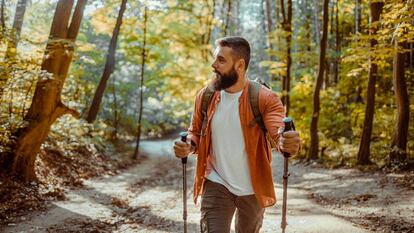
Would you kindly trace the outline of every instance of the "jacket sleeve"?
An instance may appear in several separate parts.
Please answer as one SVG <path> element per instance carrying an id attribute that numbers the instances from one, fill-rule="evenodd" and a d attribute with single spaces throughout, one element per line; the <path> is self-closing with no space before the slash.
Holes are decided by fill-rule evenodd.
<path id="1" fill-rule="evenodd" d="M 195 151 L 192 153 L 197 154 L 198 154 L 198 147 L 201 133 L 202 127 L 203 116 L 201 108 L 202 97 L 205 90 L 205 88 L 203 88 L 197 93 L 195 101 L 194 108 L 191 119 L 191 122 L 187 132 L 190 139 L 195 146 Z"/>
<path id="2" fill-rule="evenodd" d="M 259 94 L 259 103 L 262 115 L 262 118 L 269 135 L 273 139 L 276 144 L 276 148 L 280 153 L 279 142 L 279 136 L 278 131 L 280 127 L 284 127 L 283 120 L 285 116 L 285 109 L 279 97 L 274 93 L 262 87 L 262 88 Z"/>

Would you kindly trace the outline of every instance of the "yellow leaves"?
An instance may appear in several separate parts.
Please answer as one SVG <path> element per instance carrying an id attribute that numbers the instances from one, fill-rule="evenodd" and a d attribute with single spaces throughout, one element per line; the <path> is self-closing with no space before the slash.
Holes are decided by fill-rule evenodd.
<path id="1" fill-rule="evenodd" d="M 77 45 L 77 50 L 81 52 L 86 52 L 94 50 L 96 47 L 95 45 L 90 43 L 84 42 L 82 42 L 78 40 L 76 43 Z"/>
<path id="2" fill-rule="evenodd" d="M 105 34 L 110 36 L 112 33 L 115 23 L 116 20 L 113 18 L 108 18 L 107 13 L 108 8 L 101 8 L 96 10 L 96 11 L 92 13 L 91 22 L 91 23 L 94 27 L 97 33 Z"/>
<path id="3" fill-rule="evenodd" d="M 178 2 L 175 0 L 167 0 L 167 2 L 166 2 L 168 7 L 172 8 L 173 7 L 177 6 Z"/>

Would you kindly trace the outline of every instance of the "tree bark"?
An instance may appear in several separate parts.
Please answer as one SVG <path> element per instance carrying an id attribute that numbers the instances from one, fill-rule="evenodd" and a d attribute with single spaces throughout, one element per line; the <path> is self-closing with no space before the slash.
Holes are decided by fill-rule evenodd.
<path id="1" fill-rule="evenodd" d="M 74 110 L 67 107 L 61 101 L 61 93 L 73 55 L 75 42 L 83 15 L 83 13 L 87 0 L 78 0 L 72 18 L 71 13 L 74 1 L 72 0 L 59 0 L 52 23 L 49 39 L 46 48 L 44 59 L 41 66 L 41 70 L 47 72 L 39 77 L 31 105 L 25 119 L 29 124 L 25 127 L 20 129 L 16 136 L 18 138 L 16 143 L 12 165 L 12 172 L 25 181 L 37 180 L 34 168 L 34 164 L 37 154 L 40 150 L 41 144 L 45 141 L 51 126 L 57 118 L 65 114 L 71 114 L 76 117 L 79 117 L 79 113 Z"/>
<path id="2" fill-rule="evenodd" d="M 213 28 L 213 23 L 215 15 L 216 1 L 217 0 L 213 0 L 212 2 L 212 6 L 211 8 L 208 0 L 206 0 L 205 3 L 207 6 L 209 10 L 209 13 L 207 18 L 207 22 L 205 23 L 207 27 L 207 34 L 202 34 L 201 37 L 201 43 L 204 49 L 201 50 L 201 52 L 203 59 L 207 62 L 208 62 L 210 53 L 211 52 L 208 48 L 208 46 L 204 46 L 209 44 L 211 39 L 211 36 Z"/>
<path id="3" fill-rule="evenodd" d="M 315 34 L 315 44 L 321 43 L 320 42 L 321 37 L 320 32 L 320 25 L 319 21 L 320 11 L 319 0 L 314 0 L 313 3 L 313 8 L 314 12 L 313 16 L 314 20 Z"/>
<path id="4" fill-rule="evenodd" d="M 117 98 L 116 87 L 115 76 L 112 80 L 112 86 L 113 104 L 113 124 L 114 130 L 112 134 L 112 140 L 116 141 L 117 140 L 118 130 L 118 124 L 119 120 L 118 107 Z"/>
<path id="5" fill-rule="evenodd" d="M 370 145 L 375 106 L 375 88 L 377 76 L 377 67 L 376 63 L 372 62 L 372 56 L 370 59 L 370 65 L 368 75 L 367 102 L 366 100 L 365 117 L 364 124 L 357 157 L 357 164 L 362 165 L 367 165 L 372 163 L 370 160 Z M 380 21 L 379 20 L 382 10 L 384 2 L 370 2 L 371 20 L 371 28 L 370 33 L 373 39 L 371 39 L 370 44 L 371 50 L 377 45 L 377 41 L 375 38 L 376 33 L 378 29 L 374 22 Z"/>
<path id="6" fill-rule="evenodd" d="M 396 116 L 397 120 L 394 131 L 391 144 L 391 150 L 389 155 L 390 163 L 393 164 L 400 163 L 404 163 L 407 159 L 407 145 L 409 122 L 410 107 L 407 86 L 405 78 L 405 64 L 406 53 L 401 51 L 400 45 L 404 50 L 406 46 L 406 42 L 398 43 L 398 40 L 396 38 L 395 43 L 396 49 L 397 51 L 394 57 L 393 68 L 393 82 L 395 98 L 396 98 L 397 112 Z"/>
<path id="7" fill-rule="evenodd" d="M 101 105 L 103 95 L 106 88 L 107 82 L 114 70 L 115 66 L 115 53 L 117 45 L 117 41 L 120 30 L 122 23 L 123 16 L 126 8 L 127 0 L 122 0 L 117 19 L 113 32 L 109 47 L 105 65 L 103 73 L 100 81 L 97 88 L 86 119 L 89 124 L 95 121 L 100 108 L 100 103 Z"/>
<path id="8" fill-rule="evenodd" d="M 5 36 L 5 31 L 6 27 L 5 22 L 5 0 L 3 0 L 1 1 L 0 12 L 0 18 L 1 34 L 2 37 L 0 38 L 4 38 Z"/>
<path id="9" fill-rule="evenodd" d="M 25 13 L 27 4 L 27 0 L 19 0 L 16 6 L 16 12 L 14 17 L 13 26 L 13 30 L 11 36 L 11 37 L 8 41 L 7 46 L 5 60 L 9 62 L 15 59 L 16 55 L 16 50 L 18 42 L 19 41 L 22 27 Z M 3 91 L 10 76 L 9 68 L 11 67 L 10 63 L 6 63 L 4 71 L 0 71 L 0 104 L 2 101 Z"/>
<path id="10" fill-rule="evenodd" d="M 325 61 L 325 68 L 324 77 L 325 75 L 323 89 L 327 89 L 330 85 L 330 62 L 328 58 L 326 58 Z"/>
<path id="11" fill-rule="evenodd" d="M 264 0 L 264 4 L 265 3 L 263 7 L 264 7 L 266 22 L 266 30 L 268 35 L 267 39 L 267 43 L 268 49 L 273 50 L 273 45 L 271 39 L 271 33 L 273 29 L 272 28 L 273 26 L 271 14 L 271 9 L 270 0 Z M 273 59 L 271 58 L 270 58 L 271 60 Z M 271 55 L 270 57 L 272 57 Z"/>
<path id="12" fill-rule="evenodd" d="M 414 42 L 410 42 L 412 43 L 409 43 L 409 51 L 410 49 L 409 56 L 409 65 L 410 69 L 414 69 Z"/>
<path id="13" fill-rule="evenodd" d="M 236 21 L 236 26 L 235 24 L 236 30 L 236 34 L 239 35 L 242 33 L 241 28 L 240 11 L 240 1 L 236 1 L 236 7 L 235 5 L 236 11 L 236 17 L 235 15 Z"/>
<path id="14" fill-rule="evenodd" d="M 325 58 L 327 43 L 327 39 L 329 18 L 328 13 L 329 15 L 328 3 L 329 5 L 329 0 L 323 0 L 323 31 L 322 36 L 320 44 L 319 69 L 314 89 L 313 96 L 313 112 L 311 120 L 310 133 L 311 139 L 310 148 L 308 152 L 308 160 L 314 160 L 318 158 L 319 143 L 318 130 L 318 119 L 320 112 L 320 92 L 323 82 L 324 73 L 325 69 Z"/>
<path id="15" fill-rule="evenodd" d="M 360 33 L 361 31 L 361 23 L 362 19 L 361 10 L 361 0 L 356 0 L 355 11 L 355 33 Z"/>
<path id="16" fill-rule="evenodd" d="M 264 0 L 263 8 L 264 10 L 265 21 L 267 38 L 267 48 L 269 51 L 269 60 L 271 61 L 275 61 L 276 59 L 274 55 L 272 55 L 272 53 L 274 50 L 274 49 L 272 41 L 272 37 L 273 25 L 271 11 L 271 7 L 270 0 Z M 269 74 L 266 78 L 265 81 L 268 82 L 275 79 L 274 74 L 273 76 L 270 72 Z"/>
<path id="17" fill-rule="evenodd" d="M 8 46 L 6 54 L 6 59 L 12 59 L 15 57 L 17 44 L 20 38 L 23 22 L 27 4 L 27 0 L 19 0 L 16 6 L 16 12 L 14 17 L 13 26 L 13 31 L 12 38 L 9 43 Z"/>
<path id="18" fill-rule="evenodd" d="M 207 36 L 205 40 L 203 40 L 203 44 L 209 44 L 210 42 L 212 30 L 213 28 L 212 29 L 215 14 L 216 0 L 213 0 L 212 9 L 211 7 L 210 12 L 209 16 L 210 16 L 208 20 L 207 27 L 208 25 L 208 31 Z M 207 4 L 209 7 L 208 1 Z"/>
<path id="19" fill-rule="evenodd" d="M 312 42 L 311 33 L 311 26 L 312 18 L 311 20 L 312 15 L 312 11 L 308 4 L 309 3 L 308 1 L 304 1 L 305 12 L 306 16 L 306 25 L 305 23 L 306 31 L 307 44 L 306 49 L 307 52 L 311 52 L 312 51 L 311 46 Z M 308 66 L 310 65 L 309 61 L 307 61 L 306 65 Z"/>
<path id="20" fill-rule="evenodd" d="M 231 15 L 232 5 L 232 0 L 228 0 L 227 12 L 225 25 L 224 30 L 224 36 L 227 36 L 229 25 Z"/>
<path id="21" fill-rule="evenodd" d="M 290 92 L 291 66 L 292 62 L 291 54 L 291 50 L 292 28 L 291 24 L 292 20 L 292 0 L 287 0 L 287 12 L 285 12 L 285 7 L 284 0 L 281 0 L 281 8 L 282 16 L 283 20 L 282 25 L 283 28 L 286 33 L 286 39 L 285 37 L 286 43 L 286 75 L 282 77 L 282 85 L 283 89 L 282 94 L 282 101 L 285 107 L 286 111 L 286 115 L 288 115 L 289 114 L 290 104 L 289 96 Z"/>
<path id="22" fill-rule="evenodd" d="M 136 159 L 139 157 L 139 149 L 142 124 L 141 125 L 142 120 L 143 110 L 143 101 L 144 95 L 143 93 L 145 69 L 146 57 L 146 44 L 147 30 L 148 12 L 147 6 L 145 6 L 144 15 L 144 26 L 143 45 L 142 54 L 141 67 L 140 88 L 140 100 L 139 111 L 137 128 L 137 132 L 136 145 L 134 154 L 133 158 Z"/>
<path id="23" fill-rule="evenodd" d="M 340 43 L 339 24 L 339 16 L 338 18 L 339 12 L 339 0 L 336 0 L 335 22 L 335 50 L 334 69 L 334 83 L 336 84 L 338 83 L 339 67 L 339 62 L 341 50 L 340 47 Z"/>

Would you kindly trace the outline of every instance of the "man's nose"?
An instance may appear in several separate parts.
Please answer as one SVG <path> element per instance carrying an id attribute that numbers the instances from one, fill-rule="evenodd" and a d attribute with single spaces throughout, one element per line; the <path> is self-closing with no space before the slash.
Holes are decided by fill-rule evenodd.
<path id="1" fill-rule="evenodd" d="M 216 70 L 217 69 L 216 66 L 216 61 L 214 61 L 211 66 L 213 68 Z"/>

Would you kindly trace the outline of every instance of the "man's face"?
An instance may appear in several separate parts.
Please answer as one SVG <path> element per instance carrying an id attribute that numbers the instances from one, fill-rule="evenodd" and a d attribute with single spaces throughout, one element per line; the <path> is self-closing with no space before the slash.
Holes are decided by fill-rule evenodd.
<path id="1" fill-rule="evenodd" d="M 213 71 L 216 74 L 213 83 L 215 90 L 222 90 L 232 86 L 236 83 L 238 79 L 238 75 L 235 69 L 235 64 L 232 57 L 232 50 L 230 47 L 226 47 L 218 46 L 214 53 L 214 61 L 212 65 Z"/>

